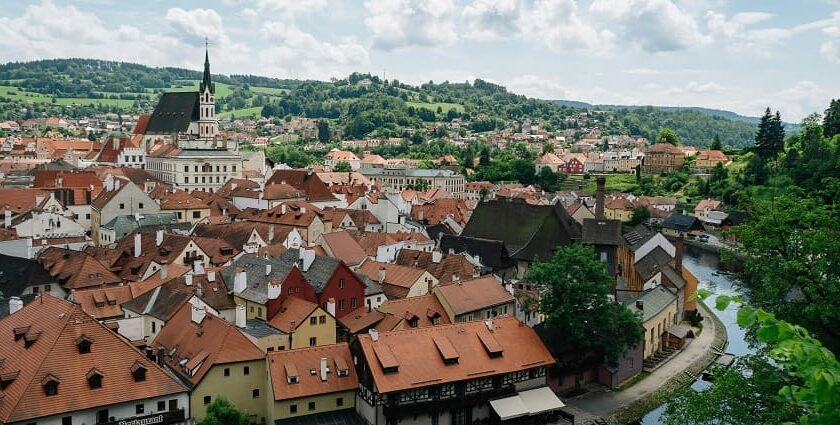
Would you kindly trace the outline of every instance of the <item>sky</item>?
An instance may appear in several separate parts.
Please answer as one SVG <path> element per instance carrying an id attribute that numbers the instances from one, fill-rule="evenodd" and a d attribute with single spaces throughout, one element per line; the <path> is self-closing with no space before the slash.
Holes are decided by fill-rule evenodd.
<path id="1" fill-rule="evenodd" d="M 603 104 L 701 106 L 729 110 L 749 116 L 760 116 L 766 106 L 780 110 L 785 121 L 796 122 L 811 113 L 824 111 L 831 97 L 840 97 L 840 0 L 426 0 L 217 0 L 172 2 L 155 0 L 6 1 L 0 9 L 0 63 L 51 58 L 84 57 L 134 62 L 154 66 L 175 66 L 201 70 L 205 36 L 209 39 L 212 72 L 326 80 L 343 77 L 352 72 L 366 72 L 416 85 L 430 80 L 460 82 L 479 78 L 506 86 L 511 91 L 536 98 L 577 100 Z"/>

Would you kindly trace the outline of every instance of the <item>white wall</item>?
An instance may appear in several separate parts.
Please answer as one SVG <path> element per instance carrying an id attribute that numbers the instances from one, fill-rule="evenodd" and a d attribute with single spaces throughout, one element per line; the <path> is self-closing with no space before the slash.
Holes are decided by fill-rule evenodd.
<path id="1" fill-rule="evenodd" d="M 62 417 L 71 416 L 73 425 L 82 424 L 93 424 L 97 423 L 97 411 L 103 408 L 107 408 L 109 416 L 116 420 L 132 418 L 138 416 L 145 416 L 157 413 L 157 401 L 164 401 L 167 409 L 169 400 L 175 399 L 178 400 L 178 408 L 184 409 L 185 417 L 190 418 L 190 411 L 189 398 L 186 392 L 166 396 L 105 406 L 104 407 L 65 413 L 44 418 L 40 418 L 31 422 L 40 425 L 62 425 Z M 136 404 L 144 404 L 144 413 L 140 414 L 136 413 Z M 60 387 L 59 388 L 59 397 L 61 396 Z"/>

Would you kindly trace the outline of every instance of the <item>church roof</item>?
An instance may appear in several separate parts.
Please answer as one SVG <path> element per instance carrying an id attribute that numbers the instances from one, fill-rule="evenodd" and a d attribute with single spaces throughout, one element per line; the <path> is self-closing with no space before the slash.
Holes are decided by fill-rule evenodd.
<path id="1" fill-rule="evenodd" d="M 185 132 L 188 128 L 191 122 L 199 120 L 199 92 L 168 92 L 163 94 L 157 106 L 152 114 L 146 127 L 146 134 L 163 134 Z"/>

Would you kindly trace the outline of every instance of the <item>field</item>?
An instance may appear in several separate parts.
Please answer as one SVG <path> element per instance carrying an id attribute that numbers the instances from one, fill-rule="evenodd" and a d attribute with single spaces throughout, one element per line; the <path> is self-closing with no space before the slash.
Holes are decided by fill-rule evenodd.
<path id="1" fill-rule="evenodd" d="M 444 114 L 450 110 L 450 109 L 454 109 L 455 111 L 460 113 L 464 111 L 463 105 L 452 103 L 434 103 L 420 102 L 410 101 L 405 104 L 408 106 L 412 106 L 416 108 L 426 108 L 435 111 L 440 107 Z"/>
<path id="2" fill-rule="evenodd" d="M 258 94 L 273 96 L 279 96 L 283 94 L 288 92 L 288 89 L 274 88 L 268 87 L 254 86 L 250 86 L 250 92 Z"/>
<path id="3" fill-rule="evenodd" d="M 227 118 L 255 117 L 259 117 L 262 111 L 262 107 L 251 107 L 249 108 L 235 109 L 230 111 L 220 112 L 218 115 L 220 119 Z"/>
<path id="4" fill-rule="evenodd" d="M 215 95 L 217 99 L 223 98 L 229 96 L 233 91 L 230 85 L 222 83 L 214 83 L 216 90 Z M 199 81 L 193 81 L 191 85 L 187 85 L 180 87 L 168 88 L 164 90 L 167 92 L 177 92 L 194 91 L 198 91 L 199 85 Z"/>
<path id="5" fill-rule="evenodd" d="M 113 99 L 101 99 L 79 98 L 56 98 L 56 104 L 63 105 L 104 105 L 121 107 L 125 108 L 130 107 L 134 104 L 135 100 Z"/>
<path id="6" fill-rule="evenodd" d="M 607 193 L 612 192 L 629 192 L 637 188 L 636 179 L 634 173 L 624 173 L 620 174 L 606 174 L 606 180 L 605 189 Z M 586 189 L 595 194 L 596 189 L 596 180 L 594 176 L 592 176 L 587 183 Z"/>
<path id="7" fill-rule="evenodd" d="M 49 96 L 38 93 L 31 93 L 16 87 L 6 86 L 0 86 L 0 96 L 8 98 L 12 100 L 21 101 L 30 101 L 34 103 L 44 103 L 49 102 L 53 99 Z"/>

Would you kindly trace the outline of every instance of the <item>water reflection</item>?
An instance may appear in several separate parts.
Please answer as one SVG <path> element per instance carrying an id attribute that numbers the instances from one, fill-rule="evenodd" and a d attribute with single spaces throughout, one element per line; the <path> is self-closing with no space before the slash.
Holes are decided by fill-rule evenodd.
<path id="1" fill-rule="evenodd" d="M 710 291 L 714 294 L 706 301 L 707 306 L 714 307 L 717 296 L 722 295 L 742 295 L 742 289 L 739 285 L 739 281 L 733 276 L 721 271 L 719 257 L 716 253 L 712 253 L 688 246 L 686 250 L 683 263 L 701 282 L 700 287 Z M 753 352 L 746 341 L 745 336 L 745 331 L 737 325 L 737 306 L 731 304 L 726 310 L 722 311 L 713 310 L 726 328 L 729 340 L 726 351 L 738 355 L 748 354 Z M 657 425 L 663 423 L 661 417 L 665 409 L 665 404 L 647 414 L 640 422 L 645 425 Z M 701 391 L 712 385 L 704 381 L 696 381 L 690 386 L 696 390 Z"/>

